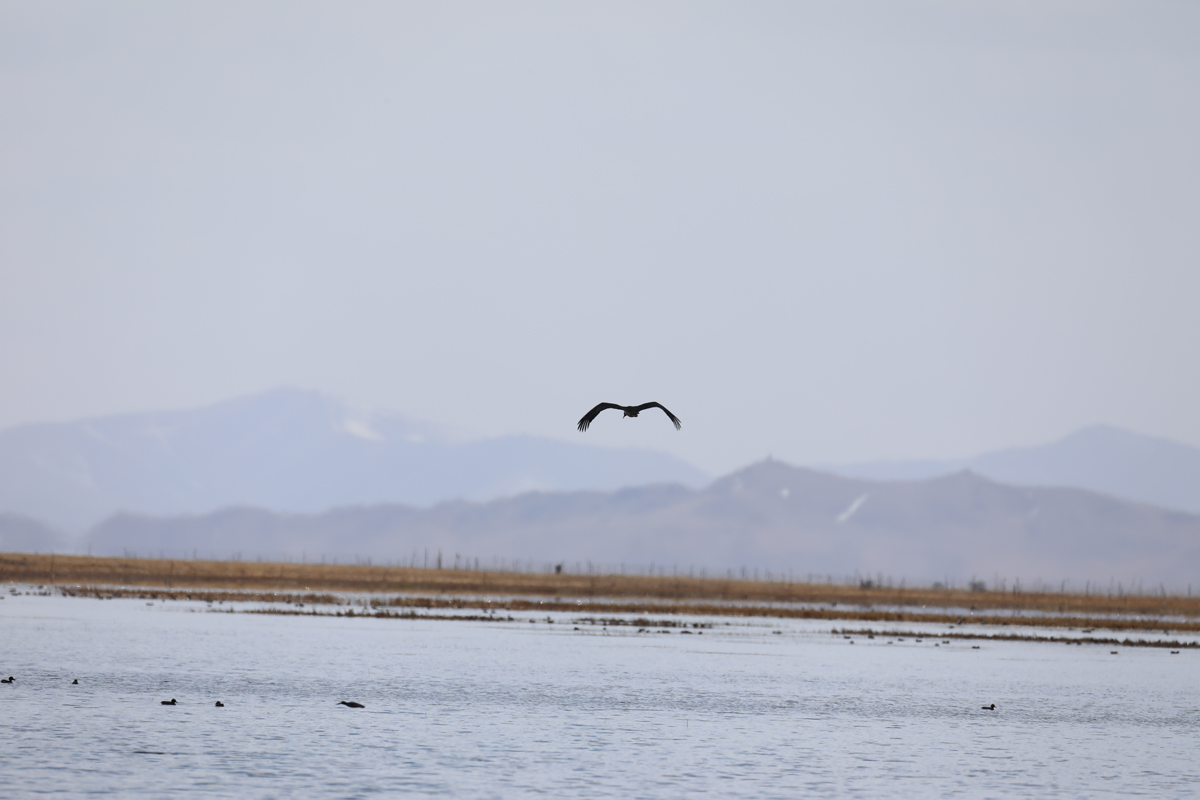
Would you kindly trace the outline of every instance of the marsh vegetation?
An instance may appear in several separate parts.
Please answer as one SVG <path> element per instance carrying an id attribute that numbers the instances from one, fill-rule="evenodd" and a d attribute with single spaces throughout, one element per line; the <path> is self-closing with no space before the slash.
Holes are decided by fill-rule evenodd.
<path id="1" fill-rule="evenodd" d="M 438 569 L 387 566 L 118 558 L 58 555 L 0 554 L 0 581 L 34 585 L 66 594 L 158 600 L 255 601 L 284 605 L 290 613 L 331 612 L 388 615 L 403 611 L 425 612 L 479 609 L 482 615 L 554 611 L 587 614 L 662 614 L 935 623 L 948 625 L 1013 625 L 1079 629 L 1200 631 L 1200 598 L 1163 593 L 1149 594 L 1009 590 L 997 591 L 942 586 L 886 586 L 867 581 L 827 582 L 607 574 Z"/>

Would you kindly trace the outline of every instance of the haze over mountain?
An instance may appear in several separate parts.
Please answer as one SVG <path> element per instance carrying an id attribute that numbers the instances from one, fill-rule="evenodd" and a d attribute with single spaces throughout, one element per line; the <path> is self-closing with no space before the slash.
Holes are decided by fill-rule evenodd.
<path id="1" fill-rule="evenodd" d="M 1200 514 L 1200 449 L 1168 440 L 1144 435 L 1105 425 L 1094 425 L 1077 431 L 1057 441 L 1042 445 L 1004 449 L 964 459 L 879 461 L 845 465 L 828 465 L 821 468 L 846 476 L 888 480 L 911 480 L 951 474 L 966 468 L 1005 483 L 1029 486 L 1071 486 L 1169 508 Z"/>
<path id="2" fill-rule="evenodd" d="M 67 536 L 39 521 L 25 516 L 7 513 L 0 513 L 0 552 L 61 552 L 69 549 L 69 540 Z"/>
<path id="3" fill-rule="evenodd" d="M 702 486 L 710 477 L 676 458 L 650 450 L 610 449 L 528 436 L 511 436 L 473 441 L 457 440 L 432 426 L 397 415 L 364 415 L 323 394 L 293 389 L 280 389 L 192 410 L 138 413 L 64 423 L 22 425 L 0 432 L 0 511 L 26 515 L 76 535 L 118 510 L 164 515 L 206 512 L 232 505 L 258 506 L 284 512 L 318 512 L 340 505 L 390 502 L 421 506 L 455 498 L 485 500 L 531 490 L 612 489 L 662 481 Z M 564 429 L 574 432 L 574 416 L 564 418 Z"/>
<path id="4" fill-rule="evenodd" d="M 342 508 L 315 515 L 282 515 L 258 509 L 235 508 L 201 516 L 171 519 L 120 514 L 100 524 L 85 539 L 91 553 L 258 558 L 338 557 L 433 565 L 440 552 L 443 565 L 515 559 L 541 568 L 565 561 L 570 570 L 591 561 L 610 569 L 658 567 L 722 574 L 742 566 L 802 577 L 855 574 L 913 581 L 1022 580 L 1071 581 L 1074 588 L 1114 580 L 1180 589 L 1200 581 L 1200 516 L 1168 511 L 1078 489 L 1010 487 L 970 472 L 920 481 L 874 481 L 846 478 L 766 460 L 719 480 L 699 492 L 677 485 L 654 485 L 611 492 L 530 493 L 480 504 L 455 501 L 424 509 L 393 505 Z"/>
<path id="5" fill-rule="evenodd" d="M 242 504 L 282 512 L 320 512 L 340 505 L 394 503 L 423 506 L 451 499 L 487 500 L 531 490 L 606 490 L 653 483 L 680 483 L 698 489 L 710 477 L 676 458 L 650 450 L 611 449 L 524 436 L 467 441 L 400 414 L 363 414 L 319 392 L 280 389 L 192 410 L 130 414 L 64 423 L 22 425 L 0 432 L 0 513 L 22 514 L 76 536 L 117 511 L 162 515 L 194 514 Z M 1200 514 L 1200 449 L 1107 426 L 1093 426 L 1046 445 L 1003 450 L 958 460 L 880 462 L 820 467 L 842 475 L 883 480 L 926 478 L 969 469 L 1007 484 L 1071 486 Z"/>

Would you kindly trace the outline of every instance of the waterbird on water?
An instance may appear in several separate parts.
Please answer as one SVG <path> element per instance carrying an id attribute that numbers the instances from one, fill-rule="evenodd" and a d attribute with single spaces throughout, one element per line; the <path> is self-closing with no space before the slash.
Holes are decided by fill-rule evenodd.
<path id="1" fill-rule="evenodd" d="M 15 682 L 15 677 L 14 679 L 11 675 L 6 679 L 0 679 L 0 683 L 3 683 L 10 684 Z"/>
<path id="2" fill-rule="evenodd" d="M 993 703 L 989 705 L 980 707 L 984 710 L 995 710 L 995 704 Z"/>
<path id="3" fill-rule="evenodd" d="M 72 681 L 72 685 L 78 685 L 78 680 L 76 679 Z"/>
<path id="4" fill-rule="evenodd" d="M 607 409 L 623 410 L 623 417 L 637 418 L 639 413 L 650 408 L 659 408 L 667 415 L 677 430 L 681 428 L 681 421 L 667 409 L 658 402 L 650 402 L 635 406 L 623 406 L 611 403 L 600 403 L 581 418 L 577 426 L 579 432 L 587 431 L 590 425 L 600 412 Z"/>
<path id="5" fill-rule="evenodd" d="M 177 701 L 173 698 L 169 701 L 161 701 L 161 705 L 168 706 L 172 706 L 177 705 Z"/>
<path id="6" fill-rule="evenodd" d="M 223 708 L 224 704 L 219 700 L 215 702 L 215 707 Z"/>
<path id="7" fill-rule="evenodd" d="M 344 705 L 350 708 L 365 708 L 365 706 L 359 703 L 352 701 L 340 701 L 339 704 Z"/>

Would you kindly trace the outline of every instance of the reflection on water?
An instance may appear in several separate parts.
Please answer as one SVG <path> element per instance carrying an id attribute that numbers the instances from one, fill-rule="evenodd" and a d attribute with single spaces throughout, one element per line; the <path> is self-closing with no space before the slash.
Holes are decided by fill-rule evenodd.
<path id="1" fill-rule="evenodd" d="M 1174 655 L 1157 648 L 1070 647 L 1022 642 L 971 643 L 851 641 L 830 634 L 830 622 L 722 620 L 701 635 L 639 635 L 629 628 L 575 627 L 567 614 L 502 623 L 244 615 L 206 612 L 201 604 L 13 596 L 0 603 L 0 672 L 17 680 L 0 688 L 0 796 L 112 794 L 154 796 L 189 793 L 230 797 L 410 795 L 468 796 L 750 797 L 943 795 L 1064 797 L 1190 794 L 1200 782 L 1196 650 Z M 338 705 L 343 700 L 364 703 L 364 710 Z"/>

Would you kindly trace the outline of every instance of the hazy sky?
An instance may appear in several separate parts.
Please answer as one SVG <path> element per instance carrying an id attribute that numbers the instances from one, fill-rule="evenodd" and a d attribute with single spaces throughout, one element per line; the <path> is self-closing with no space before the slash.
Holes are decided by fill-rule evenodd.
<path id="1" fill-rule="evenodd" d="M 0 3 L 0 30 L 0 425 L 202 404 L 285 384 L 486 434 L 528 433 L 608 445 L 645 444 L 721 473 L 769 454 L 796 463 L 961 454 L 1052 439 L 1098 421 L 1200 445 L 1200 2 L 1089 2 L 363 3 Z M 632 403 L 659 399 L 684 420 L 678 433 L 663 418 L 601 419 L 586 436 L 573 431 L 576 419 L 599 400 Z"/>

